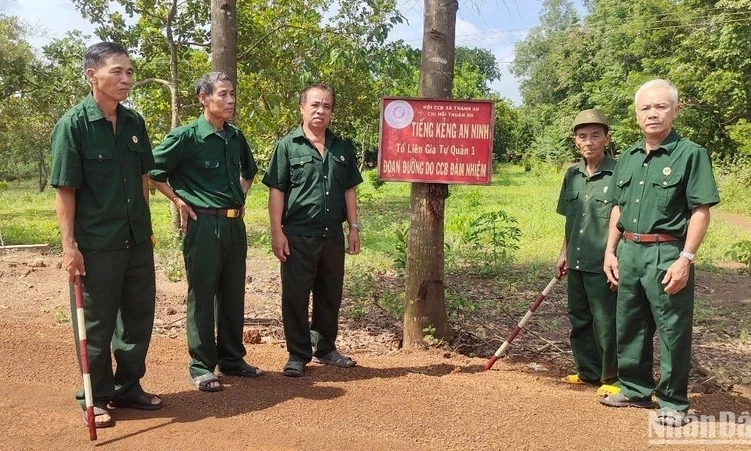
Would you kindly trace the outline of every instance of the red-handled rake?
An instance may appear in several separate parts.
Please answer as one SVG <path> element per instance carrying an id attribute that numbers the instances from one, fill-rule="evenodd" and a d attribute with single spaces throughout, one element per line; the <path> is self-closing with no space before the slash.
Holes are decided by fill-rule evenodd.
<path id="1" fill-rule="evenodd" d="M 93 397 L 91 381 L 89 370 L 89 363 L 87 347 L 87 342 L 85 322 L 81 276 L 76 274 L 73 281 L 75 298 L 77 320 L 78 342 L 80 357 L 80 362 L 83 379 L 86 410 L 86 415 L 90 440 L 96 440 L 97 436 L 93 402 Z"/>
<path id="2" fill-rule="evenodd" d="M 484 368 L 485 370 L 489 370 L 494 364 L 503 354 L 517 335 L 518 335 L 536 310 L 550 292 L 555 285 L 560 279 L 555 277 L 554 277 L 540 294 L 536 298 L 523 318 L 518 323 L 514 330 L 509 335 L 501 346 L 487 362 Z"/>

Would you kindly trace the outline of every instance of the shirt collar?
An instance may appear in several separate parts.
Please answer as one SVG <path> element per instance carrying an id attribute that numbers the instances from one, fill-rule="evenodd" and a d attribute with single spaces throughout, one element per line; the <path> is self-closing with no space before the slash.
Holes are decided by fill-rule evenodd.
<path id="1" fill-rule="evenodd" d="M 607 172 L 612 174 L 615 166 L 616 161 L 608 154 L 605 152 L 604 157 L 597 170 L 592 176 L 599 174 L 603 172 Z M 583 157 L 577 165 L 577 170 L 586 176 L 589 177 L 586 165 L 586 161 Z"/>
<path id="2" fill-rule="evenodd" d="M 682 138 L 673 128 L 667 137 L 663 141 L 655 150 L 664 149 L 669 156 L 676 147 L 678 143 Z M 646 138 L 641 138 L 643 139 L 628 150 L 628 153 L 634 153 L 638 151 L 646 152 Z"/>
<path id="3" fill-rule="evenodd" d="M 310 141 L 305 134 L 302 125 L 300 125 L 292 132 L 291 137 L 292 140 L 303 140 Z M 331 131 L 327 128 L 325 132 L 325 145 L 329 150 L 332 146 L 331 145 L 335 136 Z"/>
<path id="4" fill-rule="evenodd" d="M 207 137 L 216 133 L 213 126 L 206 120 L 202 113 L 196 120 L 196 128 L 197 134 L 201 139 L 205 139 Z M 226 133 L 226 138 L 227 140 L 234 135 L 234 130 L 232 126 L 225 120 L 223 128 Z"/>
<path id="5" fill-rule="evenodd" d="M 86 116 L 90 122 L 94 122 L 105 118 L 103 113 L 93 97 L 93 93 L 90 92 L 88 96 L 83 100 L 83 106 L 86 112 Z M 118 103 L 116 107 L 116 113 L 118 118 L 125 118 L 129 116 L 129 110 Z"/>

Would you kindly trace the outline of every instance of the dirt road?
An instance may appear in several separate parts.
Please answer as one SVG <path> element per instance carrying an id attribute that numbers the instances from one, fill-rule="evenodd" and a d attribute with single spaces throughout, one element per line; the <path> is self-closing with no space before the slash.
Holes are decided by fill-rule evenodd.
<path id="1" fill-rule="evenodd" d="M 187 353 L 183 336 L 154 335 L 144 387 L 163 396 L 165 407 L 155 413 L 120 409 L 113 412 L 117 426 L 99 431 L 99 441 L 90 444 L 73 395 L 79 384 L 70 324 L 56 320 L 54 307 L 67 297 L 54 258 L 45 257 L 45 267 L 27 272 L 34 255 L 2 258 L 0 270 L 0 353 L 5 368 L 0 391 L 0 450 L 69 450 L 73 449 L 152 450 L 507 450 L 642 450 L 658 437 L 661 427 L 650 429 L 647 409 L 609 409 L 599 405 L 592 388 L 564 386 L 557 381 L 564 370 L 542 362 L 540 368 L 527 362 L 502 360 L 490 372 L 481 371 L 485 360 L 437 351 L 400 351 L 379 354 L 355 353 L 359 366 L 350 370 L 310 365 L 304 378 L 292 379 L 280 375 L 286 354 L 281 344 L 275 341 L 248 346 L 247 360 L 268 372 L 260 379 L 224 378 L 225 390 L 219 393 L 200 393 L 188 384 L 186 372 Z M 721 392 L 712 394 L 692 394 L 692 406 L 698 414 L 720 416 L 720 412 L 751 412 L 751 400 L 745 393 Z M 745 435 L 745 445 L 737 436 L 728 444 L 710 447 L 708 441 L 689 449 L 750 449 L 751 435 Z M 714 430 L 742 427 L 726 423 L 700 423 Z M 663 446 L 672 450 L 689 448 L 684 444 Z"/>

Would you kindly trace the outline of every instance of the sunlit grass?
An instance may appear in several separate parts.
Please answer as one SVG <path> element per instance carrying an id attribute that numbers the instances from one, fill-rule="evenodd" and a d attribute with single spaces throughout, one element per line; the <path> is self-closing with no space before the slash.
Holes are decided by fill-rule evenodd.
<path id="1" fill-rule="evenodd" d="M 558 254 L 563 236 L 564 218 L 554 212 L 564 171 L 541 166 L 528 173 L 518 166 L 502 166 L 496 169 L 491 186 L 454 185 L 450 187 L 450 196 L 446 199 L 445 220 L 445 236 L 447 242 L 455 241 L 464 231 L 468 222 L 482 214 L 502 210 L 517 220 L 521 233 L 519 248 L 514 254 L 514 261 L 522 265 L 552 266 Z M 363 250 L 358 265 L 378 270 L 390 268 L 396 256 L 397 232 L 408 228 L 410 209 L 410 183 L 388 182 L 376 188 L 372 182 L 373 176 L 367 171 L 363 175 L 364 181 L 358 189 L 362 246 Z M 47 243 L 58 247 L 60 240 L 54 208 L 54 189 L 49 188 L 40 194 L 33 180 L 21 184 L 9 183 L 6 190 L 0 191 L 0 232 L 6 244 L 26 244 Z M 699 254 L 702 262 L 715 263 L 728 261 L 724 254 L 734 242 L 751 238 L 751 230 L 738 225 L 731 225 L 718 215 L 714 215 L 710 228 Z M 245 218 L 250 246 L 262 250 L 269 250 L 269 231 L 267 205 L 268 189 L 257 181 L 253 186 L 248 197 Z M 170 254 L 179 249 L 179 241 L 171 228 L 169 201 L 158 192 L 151 196 L 151 207 L 154 232 L 158 241 L 157 254 L 166 253 Z M 733 186 L 725 190 L 723 200 L 717 210 L 740 212 L 741 200 L 751 197 L 749 192 L 723 179 L 721 186 Z"/>

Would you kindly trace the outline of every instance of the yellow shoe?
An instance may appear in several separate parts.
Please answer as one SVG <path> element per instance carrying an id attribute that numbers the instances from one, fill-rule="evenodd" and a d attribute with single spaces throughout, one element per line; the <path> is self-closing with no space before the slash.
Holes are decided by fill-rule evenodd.
<path id="1" fill-rule="evenodd" d="M 598 389 L 596 393 L 598 397 L 599 396 L 615 395 L 619 394 L 622 390 L 618 387 L 613 385 L 606 384 L 602 384 Z"/>
<path id="2" fill-rule="evenodd" d="M 584 382 L 579 378 L 578 374 L 574 374 L 563 377 L 561 380 L 562 382 L 572 384 L 584 384 Z"/>

